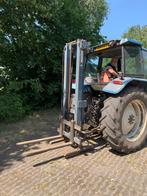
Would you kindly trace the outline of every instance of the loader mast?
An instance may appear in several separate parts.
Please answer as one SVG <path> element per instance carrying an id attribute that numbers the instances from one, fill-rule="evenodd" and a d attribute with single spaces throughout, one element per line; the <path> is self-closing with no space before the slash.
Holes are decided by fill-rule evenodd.
<path id="1" fill-rule="evenodd" d="M 75 55 L 76 59 L 75 72 L 76 74 L 75 79 L 76 83 L 75 94 L 75 104 L 74 121 L 77 125 L 81 126 L 81 125 L 83 121 L 83 108 L 86 107 L 86 103 L 83 99 L 83 94 L 84 74 L 84 69 L 86 54 L 86 50 L 88 47 L 88 43 L 87 41 L 78 39 L 77 41 L 74 41 L 66 44 L 64 50 L 64 68 L 63 95 L 63 101 L 62 105 L 63 111 L 63 118 L 66 119 L 67 115 L 68 114 L 70 109 L 72 85 L 73 66 L 73 55 Z"/>

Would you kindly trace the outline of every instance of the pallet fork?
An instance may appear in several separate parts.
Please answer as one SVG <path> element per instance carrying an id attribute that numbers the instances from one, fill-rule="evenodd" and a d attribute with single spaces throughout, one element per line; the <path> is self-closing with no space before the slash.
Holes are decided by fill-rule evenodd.
<path id="1" fill-rule="evenodd" d="M 23 155 L 24 157 L 36 155 L 42 153 L 49 151 L 54 150 L 61 148 L 69 147 L 69 146 L 74 147 L 68 150 L 66 148 L 63 152 L 62 158 L 63 157 L 67 158 L 71 158 L 73 157 L 81 154 L 87 152 L 92 152 L 96 151 L 98 147 L 99 147 L 97 142 L 97 138 L 91 140 L 90 139 L 88 143 L 80 146 L 76 146 L 78 147 L 76 149 L 75 146 L 73 146 L 72 142 L 68 141 L 69 142 L 59 143 L 66 140 L 60 135 L 56 135 L 58 136 L 54 136 L 38 139 L 21 142 L 19 142 L 15 145 L 19 146 L 26 145 L 32 145 L 36 143 L 40 143 L 46 141 L 44 142 L 49 142 L 48 147 L 42 148 L 38 150 L 34 150 L 27 152 L 26 151 Z M 107 144 L 102 144 L 100 148 L 100 149 L 104 147 Z"/>

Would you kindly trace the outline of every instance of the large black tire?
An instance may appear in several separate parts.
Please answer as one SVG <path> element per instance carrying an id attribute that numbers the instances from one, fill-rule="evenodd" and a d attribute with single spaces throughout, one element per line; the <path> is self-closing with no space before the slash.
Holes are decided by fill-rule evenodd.
<path id="1" fill-rule="evenodd" d="M 102 108 L 100 122 L 100 127 L 103 132 L 103 136 L 108 142 L 112 148 L 113 149 L 119 152 L 126 153 L 134 152 L 134 151 L 138 150 L 142 147 L 146 140 L 147 136 L 147 95 L 144 91 L 143 89 L 132 87 L 128 87 L 130 88 L 127 88 L 117 96 L 110 97 L 105 100 L 104 103 L 104 107 Z M 128 131 L 129 129 L 129 132 L 125 132 Z"/>

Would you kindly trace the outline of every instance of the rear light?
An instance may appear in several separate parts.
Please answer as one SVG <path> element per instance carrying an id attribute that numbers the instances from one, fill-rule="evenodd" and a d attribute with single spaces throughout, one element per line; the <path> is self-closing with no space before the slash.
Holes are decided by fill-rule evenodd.
<path id="1" fill-rule="evenodd" d="M 72 80 L 72 83 L 75 84 L 76 82 L 76 80 Z"/>
<path id="2" fill-rule="evenodd" d="M 121 80 L 113 80 L 113 84 L 119 85 L 123 85 L 123 81 Z"/>

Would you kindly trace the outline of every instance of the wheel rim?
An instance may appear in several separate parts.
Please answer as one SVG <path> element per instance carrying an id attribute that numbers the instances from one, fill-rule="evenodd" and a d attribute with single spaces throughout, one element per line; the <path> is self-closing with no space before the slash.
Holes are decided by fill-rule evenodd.
<path id="1" fill-rule="evenodd" d="M 127 140 L 131 141 L 138 140 L 144 132 L 146 128 L 147 120 L 146 121 L 147 117 L 146 107 L 142 100 L 137 99 L 132 101 L 126 106 L 126 107 L 123 114 L 122 121 L 122 131 L 124 135 L 127 139 Z"/>

